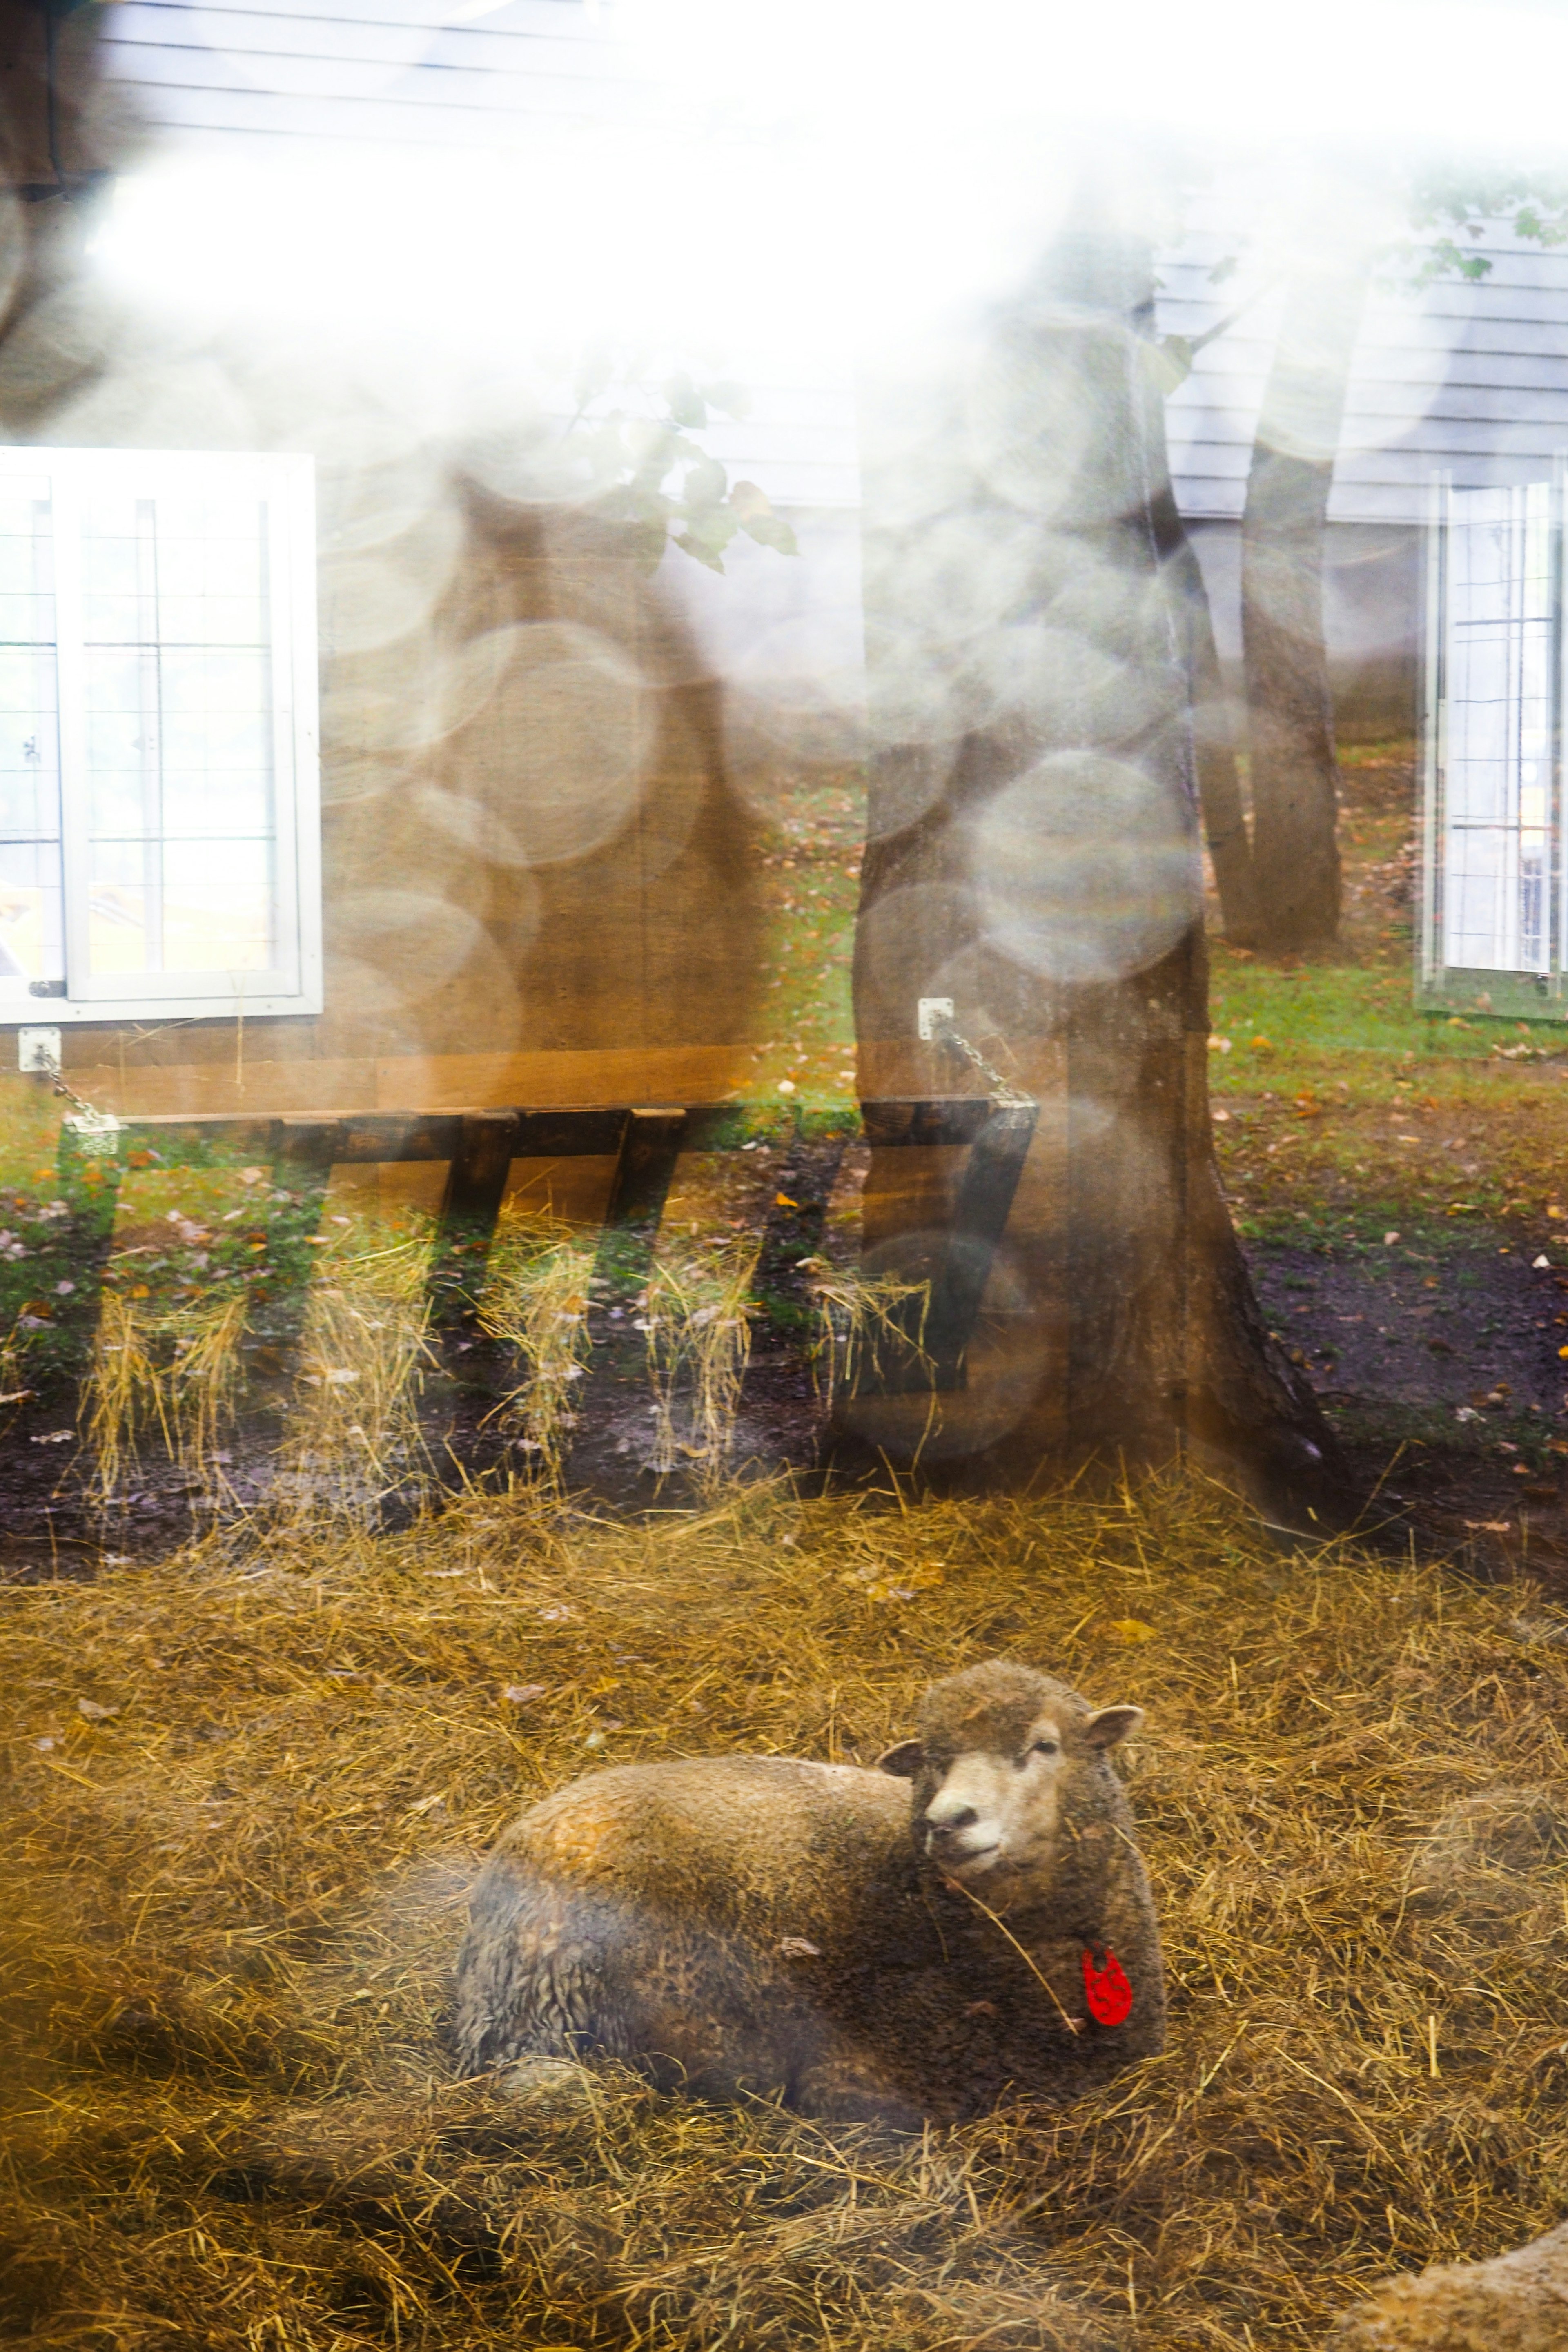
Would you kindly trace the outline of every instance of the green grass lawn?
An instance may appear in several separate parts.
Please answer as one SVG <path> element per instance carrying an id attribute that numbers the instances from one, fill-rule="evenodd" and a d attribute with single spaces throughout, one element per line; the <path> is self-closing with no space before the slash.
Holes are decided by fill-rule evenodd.
<path id="1" fill-rule="evenodd" d="M 1375 1245 L 1393 1228 L 1407 1240 L 1497 1227 L 1499 1247 L 1552 1239 L 1568 1166 L 1568 1037 L 1560 1023 L 1447 1017 L 1418 1010 L 1414 1000 L 1411 844 L 1414 824 L 1414 747 L 1394 745 L 1345 757 L 1342 834 L 1346 910 L 1341 941 L 1323 954 L 1271 960 L 1212 942 L 1210 1070 L 1218 1155 L 1240 1231 L 1250 1239 L 1314 1238 Z"/>

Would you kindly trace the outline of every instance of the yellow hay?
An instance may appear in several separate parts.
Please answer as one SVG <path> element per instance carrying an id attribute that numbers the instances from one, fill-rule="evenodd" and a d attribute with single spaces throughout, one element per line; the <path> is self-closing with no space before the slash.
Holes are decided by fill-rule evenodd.
<path id="1" fill-rule="evenodd" d="M 930 1280 L 914 1283 L 892 1276 L 867 1278 L 818 1259 L 810 1286 L 817 1320 L 817 1337 L 812 1358 L 814 1384 L 826 1410 L 830 1412 L 838 1393 L 852 1395 L 862 1382 L 894 1366 L 930 1371 L 933 1365 L 923 1342 L 931 1300 Z"/>
<path id="2" fill-rule="evenodd" d="M 236 1418 L 242 1375 L 241 1344 L 247 1318 L 248 1302 L 243 1290 L 238 1286 L 164 1318 L 163 1328 L 173 1344 L 173 1357 L 165 1385 L 175 1452 L 184 1471 L 212 1499 L 229 1489 L 216 1456 Z"/>
<path id="3" fill-rule="evenodd" d="M 138 1440 L 155 1425 L 166 1448 L 171 1441 L 165 1380 L 152 1350 L 157 1337 L 156 1323 L 139 1316 L 135 1303 L 105 1286 L 89 1373 L 82 1389 L 79 1420 L 94 1460 L 90 1491 L 101 1507 L 118 1496 L 127 1471 L 134 1475 L 140 1465 Z"/>
<path id="4" fill-rule="evenodd" d="M 389 1498 L 419 1491 L 428 1471 L 417 1410 L 426 1370 L 433 1361 L 427 1288 L 434 1234 L 423 1219 L 407 1233 L 389 1239 L 374 1225 L 352 1226 L 327 1255 L 308 1297 L 300 1339 L 300 1365 L 274 1490 L 281 1516 L 307 1519 L 320 1511 L 373 1524 Z"/>
<path id="5" fill-rule="evenodd" d="M 13 1396 L 18 1402 L 26 1383 L 25 1360 L 33 1334 L 22 1328 L 22 1318 L 18 1316 L 0 1341 L 0 1398 Z"/>
<path id="6" fill-rule="evenodd" d="M 525 1374 L 487 1418 L 498 1417 L 519 1432 L 522 1446 L 536 1457 L 538 1468 L 549 1484 L 559 1485 L 574 1418 L 574 1385 L 581 1381 L 591 1345 L 587 1316 L 594 1252 L 574 1245 L 567 1229 L 551 1218 L 504 1211 L 490 1249 L 485 1286 L 477 1308 L 480 1328 L 518 1350 Z"/>
<path id="7" fill-rule="evenodd" d="M 1481 1588 L 1441 1569 L 1332 1545 L 1285 1556 L 1223 1496 L 1173 1481 L 1121 1500 L 804 1501 L 775 1485 L 637 1526 L 480 1494 L 393 1535 L 338 1525 L 213 1540 L 158 1566 L 0 1594 L 0 1712 L 12 1764 L 0 1798 L 8 1895 L 0 1921 L 1 2326 L 14 2342 L 345 2352 L 632 2347 L 639 2352 L 1320 2352 L 1332 2318 L 1380 2274 L 1518 2244 L 1559 2220 L 1568 2158 L 1568 1616 L 1523 1587 Z M 451 2079 L 441 2026 L 475 1862 L 522 1804 L 598 1764 L 734 1751 L 866 1761 L 911 1728 L 920 1689 L 932 1677 L 1000 1652 L 1060 1674 L 1097 1703 L 1140 1701 L 1150 1712 L 1125 1767 L 1163 1921 L 1173 2008 L 1168 2053 L 1061 2109 L 1023 2101 L 922 2141 L 662 2097 L 606 2066 L 555 2106 Z"/>
<path id="8" fill-rule="evenodd" d="M 750 1291 L 760 1251 L 760 1238 L 751 1236 L 688 1252 L 661 1254 L 656 1261 L 642 1304 L 648 1372 L 656 1410 L 652 1468 L 667 1475 L 683 1455 L 700 1477 L 712 1480 L 726 1465 L 751 1347 Z"/>

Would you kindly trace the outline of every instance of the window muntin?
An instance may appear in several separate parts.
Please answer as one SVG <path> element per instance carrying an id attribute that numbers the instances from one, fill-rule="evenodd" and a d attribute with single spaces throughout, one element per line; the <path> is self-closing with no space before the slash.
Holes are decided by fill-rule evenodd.
<path id="1" fill-rule="evenodd" d="M 1554 637 L 1554 574 L 1550 485 L 1542 483 L 1512 488 L 1453 491 L 1448 495 L 1447 606 L 1447 742 L 1442 853 L 1444 868 L 1442 957 L 1448 968 L 1543 973 L 1551 967 L 1549 805 L 1552 764 Z"/>
<path id="2" fill-rule="evenodd" d="M 61 830 L 50 484 L 47 475 L 0 474 L 0 995 L 29 1001 L 27 982 L 58 981 L 64 972 Z"/>
<path id="3" fill-rule="evenodd" d="M 200 1014 L 320 1010 L 313 499 L 308 458 L 0 450 L 0 1019 L 110 1017 L 142 1008 Z"/>

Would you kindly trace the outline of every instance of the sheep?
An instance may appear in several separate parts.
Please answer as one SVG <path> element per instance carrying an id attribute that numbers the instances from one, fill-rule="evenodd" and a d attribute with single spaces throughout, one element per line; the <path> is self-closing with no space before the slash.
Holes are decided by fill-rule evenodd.
<path id="1" fill-rule="evenodd" d="M 1328 2337 L 1325 2352 L 1472 2352 L 1483 2344 L 1492 2352 L 1560 2352 L 1568 2336 L 1568 2222 L 1525 2245 L 1486 2261 L 1439 2265 L 1381 2281 L 1371 2291 L 1371 2298 L 1341 2316 Z"/>
<path id="2" fill-rule="evenodd" d="M 705 2099 L 775 2098 L 805 2114 L 910 2128 L 984 2112 L 1009 2095 L 1068 2098 L 1163 2045 L 1164 1998 L 1158 1927 L 1129 1807 L 1109 1752 L 1143 1719 L 1135 1706 L 1094 1708 L 1062 1683 L 1012 1662 L 969 1667 L 929 1689 L 917 1730 L 867 1769 L 784 1758 L 729 1757 L 614 1768 L 573 1782 L 525 1812 L 503 1836 L 479 1877 L 458 1968 L 452 2040 L 464 2074 L 496 2068 L 605 2054 L 637 2069 L 661 2087 Z"/>

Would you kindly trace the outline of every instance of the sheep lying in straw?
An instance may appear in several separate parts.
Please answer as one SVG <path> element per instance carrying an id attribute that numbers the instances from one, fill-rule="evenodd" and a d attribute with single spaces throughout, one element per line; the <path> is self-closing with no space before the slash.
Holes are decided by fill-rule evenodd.
<path id="1" fill-rule="evenodd" d="M 1441 2265 L 1383 2283 L 1369 2302 L 1342 2318 L 1329 2338 L 1327 2352 L 1560 2352 L 1568 2339 L 1568 2223 L 1524 2246 L 1486 2262 Z"/>
<path id="2" fill-rule="evenodd" d="M 1108 1754 L 1142 1718 L 1132 1706 L 1094 1709 L 1066 1685 L 1020 1665 L 991 1661 L 933 1685 L 921 1706 L 919 1736 L 886 1752 L 875 1771 L 785 1759 L 728 1758 L 620 1768 L 576 1781 L 529 1811 L 507 1832 L 481 1874 L 458 1969 L 455 2038 L 464 2071 L 605 2053 L 639 2068 L 662 2085 L 701 2096 L 779 2095 L 805 2113 L 909 2125 L 982 2112 L 1010 2092 L 1067 2098 L 1163 2045 L 1164 2002 L 1159 1935 L 1130 1811 Z"/>

